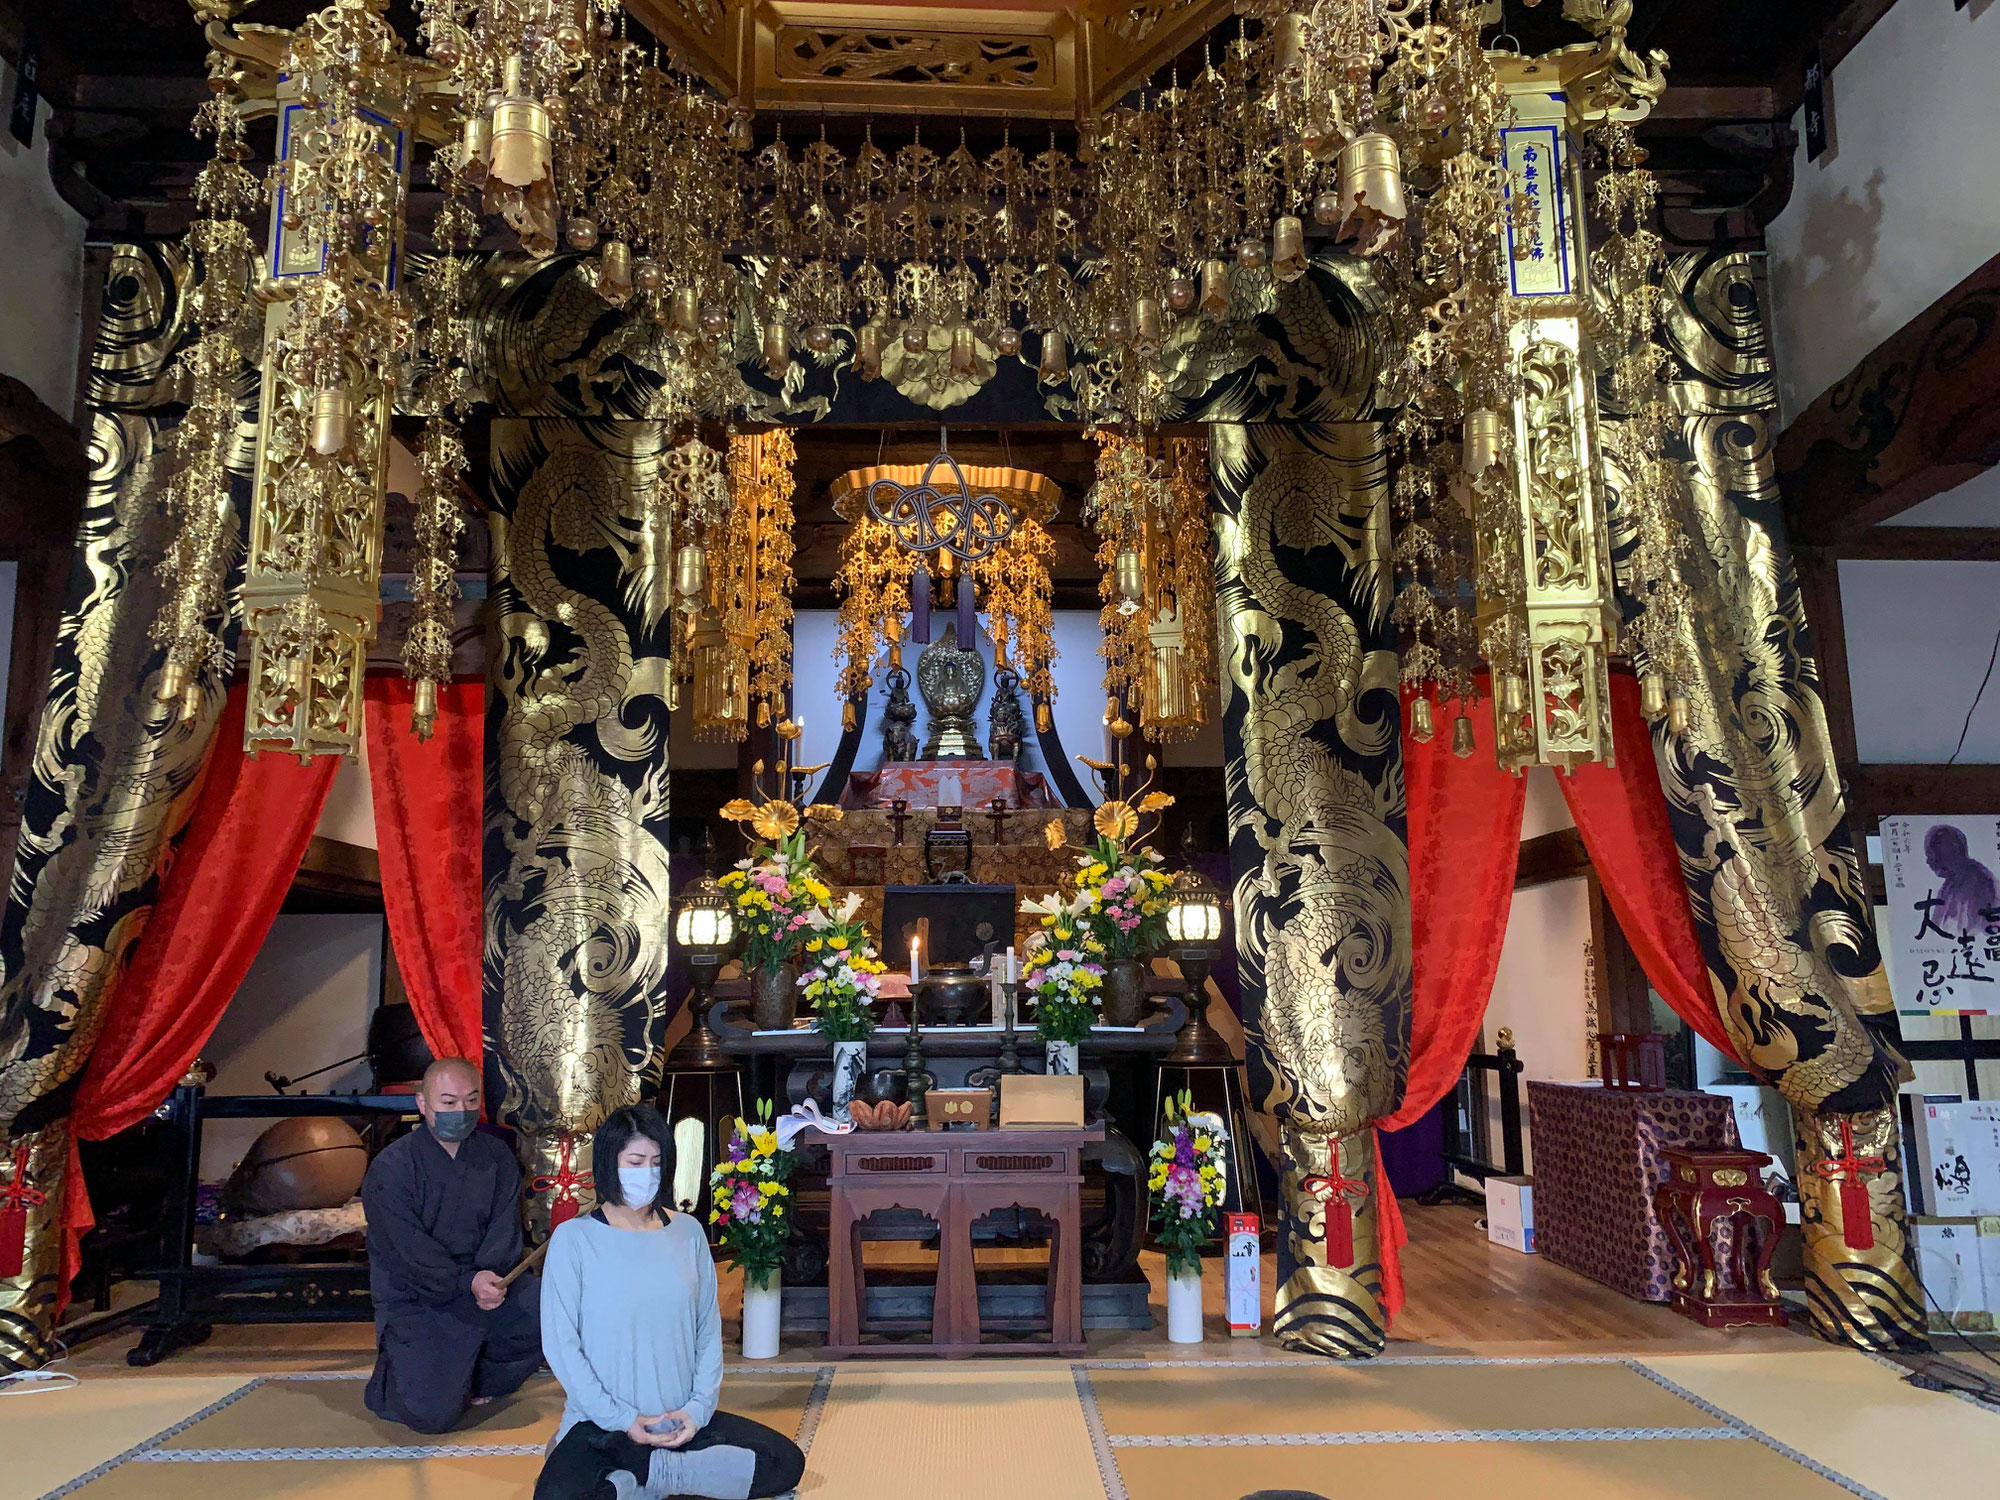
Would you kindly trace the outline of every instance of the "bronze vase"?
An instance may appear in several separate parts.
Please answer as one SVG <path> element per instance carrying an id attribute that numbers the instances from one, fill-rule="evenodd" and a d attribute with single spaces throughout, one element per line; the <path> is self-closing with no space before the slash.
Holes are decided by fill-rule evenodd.
<path id="1" fill-rule="evenodd" d="M 1148 968 L 1143 960 L 1135 958 L 1109 960 L 1103 988 L 1104 998 L 1101 1013 L 1101 1023 L 1108 1026 L 1136 1026 L 1140 1024 L 1146 1003 Z"/>
<path id="2" fill-rule="evenodd" d="M 774 967 L 754 968 L 750 974 L 752 992 L 751 1015 L 756 1030 L 786 1030 L 792 1027 L 797 1014 L 799 993 L 798 988 L 799 971 L 796 963 L 786 962 Z"/>

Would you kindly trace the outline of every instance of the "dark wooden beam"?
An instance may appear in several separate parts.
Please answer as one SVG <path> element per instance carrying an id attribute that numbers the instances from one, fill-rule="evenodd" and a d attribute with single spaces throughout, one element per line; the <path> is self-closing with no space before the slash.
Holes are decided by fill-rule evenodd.
<path id="1" fill-rule="evenodd" d="M 1878 525 L 1859 536 L 1829 549 L 1836 558 L 1860 560 L 1960 561 L 2000 561 L 2000 527 L 1912 526 Z"/>
<path id="2" fill-rule="evenodd" d="M 1800 545 L 1794 548 L 1794 559 L 1817 666 L 1820 695 L 1825 708 L 1837 767 L 1845 774 L 1857 764 L 1858 753 L 1843 609 L 1834 550 Z"/>
<path id="3" fill-rule="evenodd" d="M 2000 461 L 2000 255 L 1996 255 L 1873 351 L 1786 428 L 1777 445 L 1777 459 L 1793 540 L 1798 543 L 1843 546 L 1867 534 L 1880 522 L 1976 476 Z"/>
<path id="4" fill-rule="evenodd" d="M 1574 827 L 1542 835 L 1523 841 L 1518 854 L 1515 887 L 1519 889 L 1585 875 L 1591 872 L 1592 867 L 1580 834 Z"/>
<path id="5" fill-rule="evenodd" d="M 1618 923 L 1594 870 L 1586 875 L 1587 901 L 1591 923 L 1592 961 L 1598 997 L 1598 1030 L 1608 1033 L 1650 1033 L 1653 1029 L 1649 986 L 1643 967 Z"/>
<path id="6" fill-rule="evenodd" d="M 2000 765 L 1895 764 L 1861 764 L 1848 776 L 1846 789 L 1849 814 L 1857 839 L 1873 833 L 1880 818 L 1898 814 L 2000 815 Z"/>
<path id="7" fill-rule="evenodd" d="M 311 840 L 293 883 L 293 892 L 312 892 L 320 895 L 363 900 L 372 897 L 379 905 L 381 890 L 381 874 L 378 850 L 316 835 Z"/>

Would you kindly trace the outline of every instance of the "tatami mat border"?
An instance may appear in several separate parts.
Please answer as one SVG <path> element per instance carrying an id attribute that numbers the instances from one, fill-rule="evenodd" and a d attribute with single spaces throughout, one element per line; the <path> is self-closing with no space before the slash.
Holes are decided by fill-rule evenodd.
<path id="1" fill-rule="evenodd" d="M 1073 1378 L 1096 1463 L 1107 1500 L 1129 1500 L 1104 1422 L 1089 1371 L 1092 1365 L 1080 1361 L 1073 1366 Z"/>
<path id="2" fill-rule="evenodd" d="M 835 1366 L 815 1367 L 815 1380 L 800 1416 L 794 1439 L 795 1443 L 805 1455 L 809 1455 L 835 1379 Z"/>
<path id="3" fill-rule="evenodd" d="M 447 1458 L 509 1457 L 542 1457 L 546 1446 L 537 1442 L 486 1445 L 458 1444 L 275 1448 L 157 1449 L 133 1455 L 128 1461 L 142 1463 L 209 1463 L 380 1460 L 408 1461 Z"/>
<path id="4" fill-rule="evenodd" d="M 1324 1369 L 1447 1366 L 1619 1365 L 1632 1363 L 1630 1355 L 1579 1355 L 1575 1356 L 1380 1356 L 1357 1362 L 1314 1357 L 1215 1359 L 1181 1358 L 1174 1357 L 1134 1360 L 1082 1360 L 1073 1362 L 1082 1368 L 1114 1370 L 1196 1368 L 1279 1368 Z"/>
<path id="5" fill-rule="evenodd" d="M 1698 1409 L 1814 1473 L 1865 1500 L 1888 1500 L 1882 1494 L 1854 1480 L 1757 1428 L 1721 1407 L 1699 1396 L 1660 1372 L 1635 1359 L 1625 1361 L 1636 1372 Z"/>
<path id="6" fill-rule="evenodd" d="M 1108 1438 L 1112 1449 L 1142 1448 L 1295 1447 L 1460 1443 L 1538 1443 L 1662 1441 L 1751 1441 L 1751 1435 L 1724 1427 L 1690 1427 L 1518 1429 L 1444 1429 L 1312 1432 L 1306 1433 L 1146 1434 L 1118 1435 Z"/>
<path id="7" fill-rule="evenodd" d="M 251 1378 L 242 1386 L 110 1459 L 41 1496 L 38 1500 L 60 1500 L 128 1461 L 148 1452 L 246 1396 L 266 1382 L 261 1378 Z"/>

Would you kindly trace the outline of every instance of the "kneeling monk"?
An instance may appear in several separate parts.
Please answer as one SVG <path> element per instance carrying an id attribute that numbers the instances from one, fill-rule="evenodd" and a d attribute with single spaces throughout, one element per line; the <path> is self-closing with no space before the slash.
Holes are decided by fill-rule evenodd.
<path id="1" fill-rule="evenodd" d="M 538 1279 L 530 1274 L 505 1287 L 500 1279 L 521 1258 L 520 1170 L 501 1140 L 475 1131 L 482 1103 L 478 1071 L 462 1058 L 435 1061 L 425 1073 L 417 1103 L 425 1125 L 384 1149 L 369 1167 L 362 1189 L 379 1355 L 365 1397 L 375 1414 L 428 1434 L 448 1431 L 470 1407 L 513 1392 L 541 1365 Z"/>

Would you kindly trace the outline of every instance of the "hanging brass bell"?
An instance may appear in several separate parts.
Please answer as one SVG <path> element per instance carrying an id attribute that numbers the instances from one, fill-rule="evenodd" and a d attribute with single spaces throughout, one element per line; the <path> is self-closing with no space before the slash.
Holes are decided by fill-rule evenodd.
<path id="1" fill-rule="evenodd" d="M 675 591 L 681 601 L 680 608 L 687 613 L 699 613 L 707 582 L 707 565 L 705 549 L 691 542 L 678 549 L 675 560 Z"/>
<path id="2" fill-rule="evenodd" d="M 202 690 L 198 681 L 189 681 L 180 694 L 179 708 L 180 716 L 184 722 L 193 723 L 199 716 L 202 704 Z"/>
<path id="3" fill-rule="evenodd" d="M 1461 713 L 1454 718 L 1452 734 L 1452 753 L 1460 759 L 1468 758 L 1474 753 L 1476 746 L 1474 727 L 1471 720 L 1467 715 Z"/>
<path id="4" fill-rule="evenodd" d="M 188 675 L 184 666 L 170 659 L 162 665 L 156 691 L 156 698 L 163 703 L 174 703 L 181 695 L 188 683 Z"/>
<path id="5" fill-rule="evenodd" d="M 1204 262 L 1201 269 L 1199 306 L 1202 313 L 1213 322 L 1220 323 L 1227 317 L 1231 299 L 1230 271 L 1227 263 L 1219 259 L 1211 259 Z"/>
<path id="6" fill-rule="evenodd" d="M 322 456 L 330 457 L 339 453 L 347 446 L 351 430 L 352 398 L 346 386 L 329 386 L 317 392 L 313 403 L 312 444 L 314 451 Z"/>
<path id="7" fill-rule="evenodd" d="M 1065 336 L 1059 329 L 1049 329 L 1042 336 L 1038 374 L 1041 382 L 1047 384 L 1059 383 L 1067 379 L 1069 374 L 1069 360 Z"/>
<path id="8" fill-rule="evenodd" d="M 670 300 L 670 322 L 672 327 L 682 333 L 693 334 L 698 331 L 700 320 L 699 295 L 696 287 L 691 284 L 684 283 L 675 287 Z"/>
<path id="9" fill-rule="evenodd" d="M 492 122 L 485 112 L 474 111 L 467 118 L 461 144 L 461 174 L 469 185 L 475 188 L 482 187 L 488 177 Z"/>
<path id="10" fill-rule="evenodd" d="M 632 258 L 629 246 L 621 240 L 613 239 L 604 243 L 600 259 L 598 282 L 598 294 L 614 306 L 622 306 L 629 301 L 634 291 Z"/>
<path id="11" fill-rule="evenodd" d="M 1518 717 L 1524 712 L 1526 699 L 1526 685 L 1519 676 L 1509 674 L 1501 677 L 1498 685 L 1497 700 L 1501 714 L 1510 719 Z"/>
<path id="12" fill-rule="evenodd" d="M 844 733 L 852 733 L 856 727 L 856 712 L 854 703 L 850 700 L 843 703 L 842 710 L 842 727 Z"/>
<path id="13" fill-rule="evenodd" d="M 1503 430 L 1501 413 L 1490 409 L 1475 409 L 1466 413 L 1462 427 L 1462 468 L 1466 474 L 1476 478 L 1500 460 Z"/>
<path id="14" fill-rule="evenodd" d="M 488 159 L 491 177 L 514 188 L 525 189 L 549 176 L 552 162 L 551 123 L 545 103 L 527 93 L 524 83 L 525 60 L 517 54 L 506 61 L 501 100 L 494 106 L 490 130 Z"/>
<path id="15" fill-rule="evenodd" d="M 872 381 L 880 376 L 882 364 L 882 327 L 873 322 L 863 325 L 856 330 L 855 352 L 852 367 L 863 381 Z"/>
<path id="16" fill-rule="evenodd" d="M 1159 302 L 1151 296 L 1141 295 L 1134 302 L 1131 320 L 1131 348 L 1142 357 L 1149 357 L 1158 351 L 1162 342 L 1162 316 Z"/>
<path id="17" fill-rule="evenodd" d="M 1303 78 L 1306 17 L 1298 12 L 1287 12 L 1277 19 L 1273 28 L 1274 44 L 1274 72 L 1282 83 L 1295 84 Z"/>
<path id="18" fill-rule="evenodd" d="M 1341 204 L 1340 237 L 1354 240 L 1357 255 L 1370 256 L 1386 249 L 1400 231 L 1407 212 L 1398 149 L 1394 139 L 1377 131 L 1353 139 L 1340 153 L 1336 162 L 1336 190 Z"/>
<path id="19" fill-rule="evenodd" d="M 1410 733 L 1413 739 L 1420 743 L 1428 743 L 1434 736 L 1434 713 L 1432 701 L 1428 696 L 1418 696 L 1411 705 Z"/>
<path id="20" fill-rule="evenodd" d="M 976 350 L 973 332 L 969 324 L 960 321 L 952 327 L 950 360 L 949 367 L 953 376 L 962 379 L 972 379 L 976 373 Z"/>
<path id="21" fill-rule="evenodd" d="M 774 379 L 782 380 L 790 367 L 789 332 L 782 319 L 775 319 L 765 325 L 762 341 L 763 367 L 767 375 Z"/>
<path id="22" fill-rule="evenodd" d="M 1145 572 L 1142 558 L 1136 550 L 1123 547 L 1116 555 L 1114 566 L 1114 587 L 1119 598 L 1118 611 L 1126 616 L 1135 613 L 1143 607 L 1145 596 Z"/>
<path id="23" fill-rule="evenodd" d="M 1640 706 L 1643 715 L 1650 720 L 1658 720 L 1667 710 L 1667 697 L 1664 679 L 1659 673 L 1649 672 L 1640 677 Z"/>
<path id="24" fill-rule="evenodd" d="M 427 740 L 430 736 L 437 712 L 437 682 L 427 678 L 420 678 L 414 685 L 412 709 L 413 726 L 419 740 Z"/>
<path id="25" fill-rule="evenodd" d="M 1309 266 L 1304 246 L 1302 222 L 1296 216 L 1286 215 L 1278 218 L 1273 225 L 1271 260 L 1271 268 L 1276 279 L 1282 282 L 1294 281 L 1305 274 Z"/>
<path id="26" fill-rule="evenodd" d="M 1667 709 L 1667 724 L 1670 733 L 1677 737 L 1686 734 L 1690 726 L 1690 702 L 1684 695 L 1676 694 L 1669 698 Z"/>

